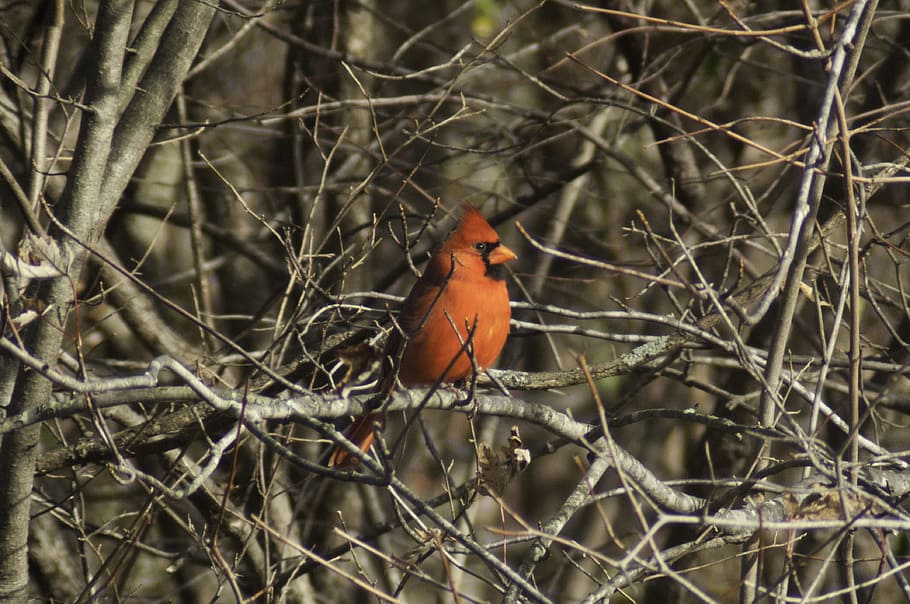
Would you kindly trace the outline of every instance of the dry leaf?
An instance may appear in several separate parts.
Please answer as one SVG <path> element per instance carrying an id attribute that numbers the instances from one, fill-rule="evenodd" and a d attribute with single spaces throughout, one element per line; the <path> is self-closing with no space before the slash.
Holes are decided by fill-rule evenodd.
<path id="1" fill-rule="evenodd" d="M 481 443 L 478 447 L 478 490 L 483 494 L 501 496 L 509 482 L 531 462 L 530 451 L 523 446 L 517 426 L 512 426 L 510 436 L 507 444 L 500 447 L 499 451 L 493 451 L 488 445 Z"/>

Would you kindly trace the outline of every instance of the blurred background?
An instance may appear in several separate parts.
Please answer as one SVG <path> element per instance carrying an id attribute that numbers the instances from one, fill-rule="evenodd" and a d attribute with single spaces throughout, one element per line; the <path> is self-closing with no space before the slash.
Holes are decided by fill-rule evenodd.
<path id="1" fill-rule="evenodd" d="M 55 367 L 74 376 L 104 379 L 140 374 L 158 355 L 170 355 L 213 386 L 277 397 L 336 393 L 367 368 L 400 301 L 467 201 L 481 209 L 519 259 L 508 266 L 514 325 L 497 367 L 532 374 L 509 394 L 599 427 L 599 397 L 615 443 L 669 488 L 701 499 L 704 513 L 743 506 L 752 487 L 772 498 L 815 477 L 827 495 L 836 463 L 858 468 L 902 461 L 908 448 L 906 365 L 910 318 L 906 287 L 909 4 L 902 1 L 876 3 L 606 0 L 591 6 L 555 1 L 220 1 L 211 16 L 202 45 L 169 105 L 122 192 L 96 219 L 85 268 L 71 284 L 73 304 Z M 721 542 L 707 524 L 675 522 L 666 504 L 615 468 L 589 481 L 590 452 L 537 421 L 449 411 L 390 414 L 386 435 L 394 477 L 507 568 L 534 570 L 531 590 L 514 588 L 499 568 L 431 521 L 396 488 L 316 475 L 198 400 L 125 400 L 120 404 L 56 418 L 42 426 L 33 495 L 29 561 L 32 594 L 43 601 L 318 602 L 539 600 L 641 602 L 736 601 L 746 593 L 778 601 L 847 591 L 859 601 L 899 601 L 908 543 L 876 531 L 768 531 L 750 547 Z M 30 230 L 17 182 L 37 220 L 54 234 L 52 216 L 62 216 L 87 120 L 84 93 L 101 71 L 97 2 L 0 2 L 0 156 L 7 172 L 0 186 L 0 240 L 21 258 Z M 147 83 L 167 49 L 156 47 L 176 2 L 112 2 L 131 16 L 118 93 L 124 100 L 156 92 Z M 514 424 L 534 459 L 496 498 L 476 492 L 477 441 L 499 451 Z M 274 422 L 266 432 L 301 459 L 317 462 L 330 441 L 312 423 Z M 796 264 L 807 263 L 802 277 L 769 291 L 801 202 L 810 210 Z M 564 510 L 567 520 L 544 560 L 530 562 L 537 530 Z M 740 555 L 760 550 L 759 589 L 741 577 Z M 799 195 L 813 143 L 822 145 L 811 195 Z M 239 436 L 210 474 L 199 472 L 230 429 Z M 205 486 L 184 498 L 167 497 L 160 485 L 182 485 L 202 474 Z M 755 324 L 743 319 L 767 292 L 772 306 Z M 833 61 L 848 21 L 852 41 L 842 66 Z M 834 498 L 827 511 L 846 521 L 846 499 Z M 595 375 L 590 382 L 577 376 L 582 358 Z M 123 458 L 145 474 L 126 478 Z M 839 95 L 824 95 L 834 72 Z M 137 124 L 120 122 L 113 140 Z"/>

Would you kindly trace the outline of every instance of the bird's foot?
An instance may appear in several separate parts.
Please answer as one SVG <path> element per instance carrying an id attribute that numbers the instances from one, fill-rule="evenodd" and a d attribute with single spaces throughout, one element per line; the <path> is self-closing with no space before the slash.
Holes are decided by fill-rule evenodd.
<path id="1" fill-rule="evenodd" d="M 465 408 L 469 418 L 471 418 L 477 413 L 479 406 L 476 397 L 476 392 L 472 389 L 464 389 L 460 388 L 456 390 L 456 398 L 454 404 L 455 407 L 461 408 Z"/>

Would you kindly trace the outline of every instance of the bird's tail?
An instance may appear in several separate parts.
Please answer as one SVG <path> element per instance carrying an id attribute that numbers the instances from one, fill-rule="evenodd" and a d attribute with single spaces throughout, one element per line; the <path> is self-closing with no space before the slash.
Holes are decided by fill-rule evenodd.
<path id="1" fill-rule="evenodd" d="M 368 451 L 375 438 L 375 423 L 383 423 L 383 414 L 377 413 L 371 413 L 359 417 L 345 432 L 345 437 L 357 446 L 364 454 Z M 331 452 L 328 461 L 328 466 L 337 469 L 352 469 L 358 465 L 359 461 L 357 457 L 341 447 L 336 445 Z"/>

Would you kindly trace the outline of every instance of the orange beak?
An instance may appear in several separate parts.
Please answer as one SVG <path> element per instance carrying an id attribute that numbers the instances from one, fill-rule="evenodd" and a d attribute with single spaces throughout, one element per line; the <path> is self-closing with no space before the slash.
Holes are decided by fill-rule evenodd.
<path id="1" fill-rule="evenodd" d="M 490 264 L 493 265 L 501 264 L 507 262 L 517 259 L 517 256 L 514 252 L 504 245 L 500 244 L 493 249 L 489 254 L 488 259 Z"/>

